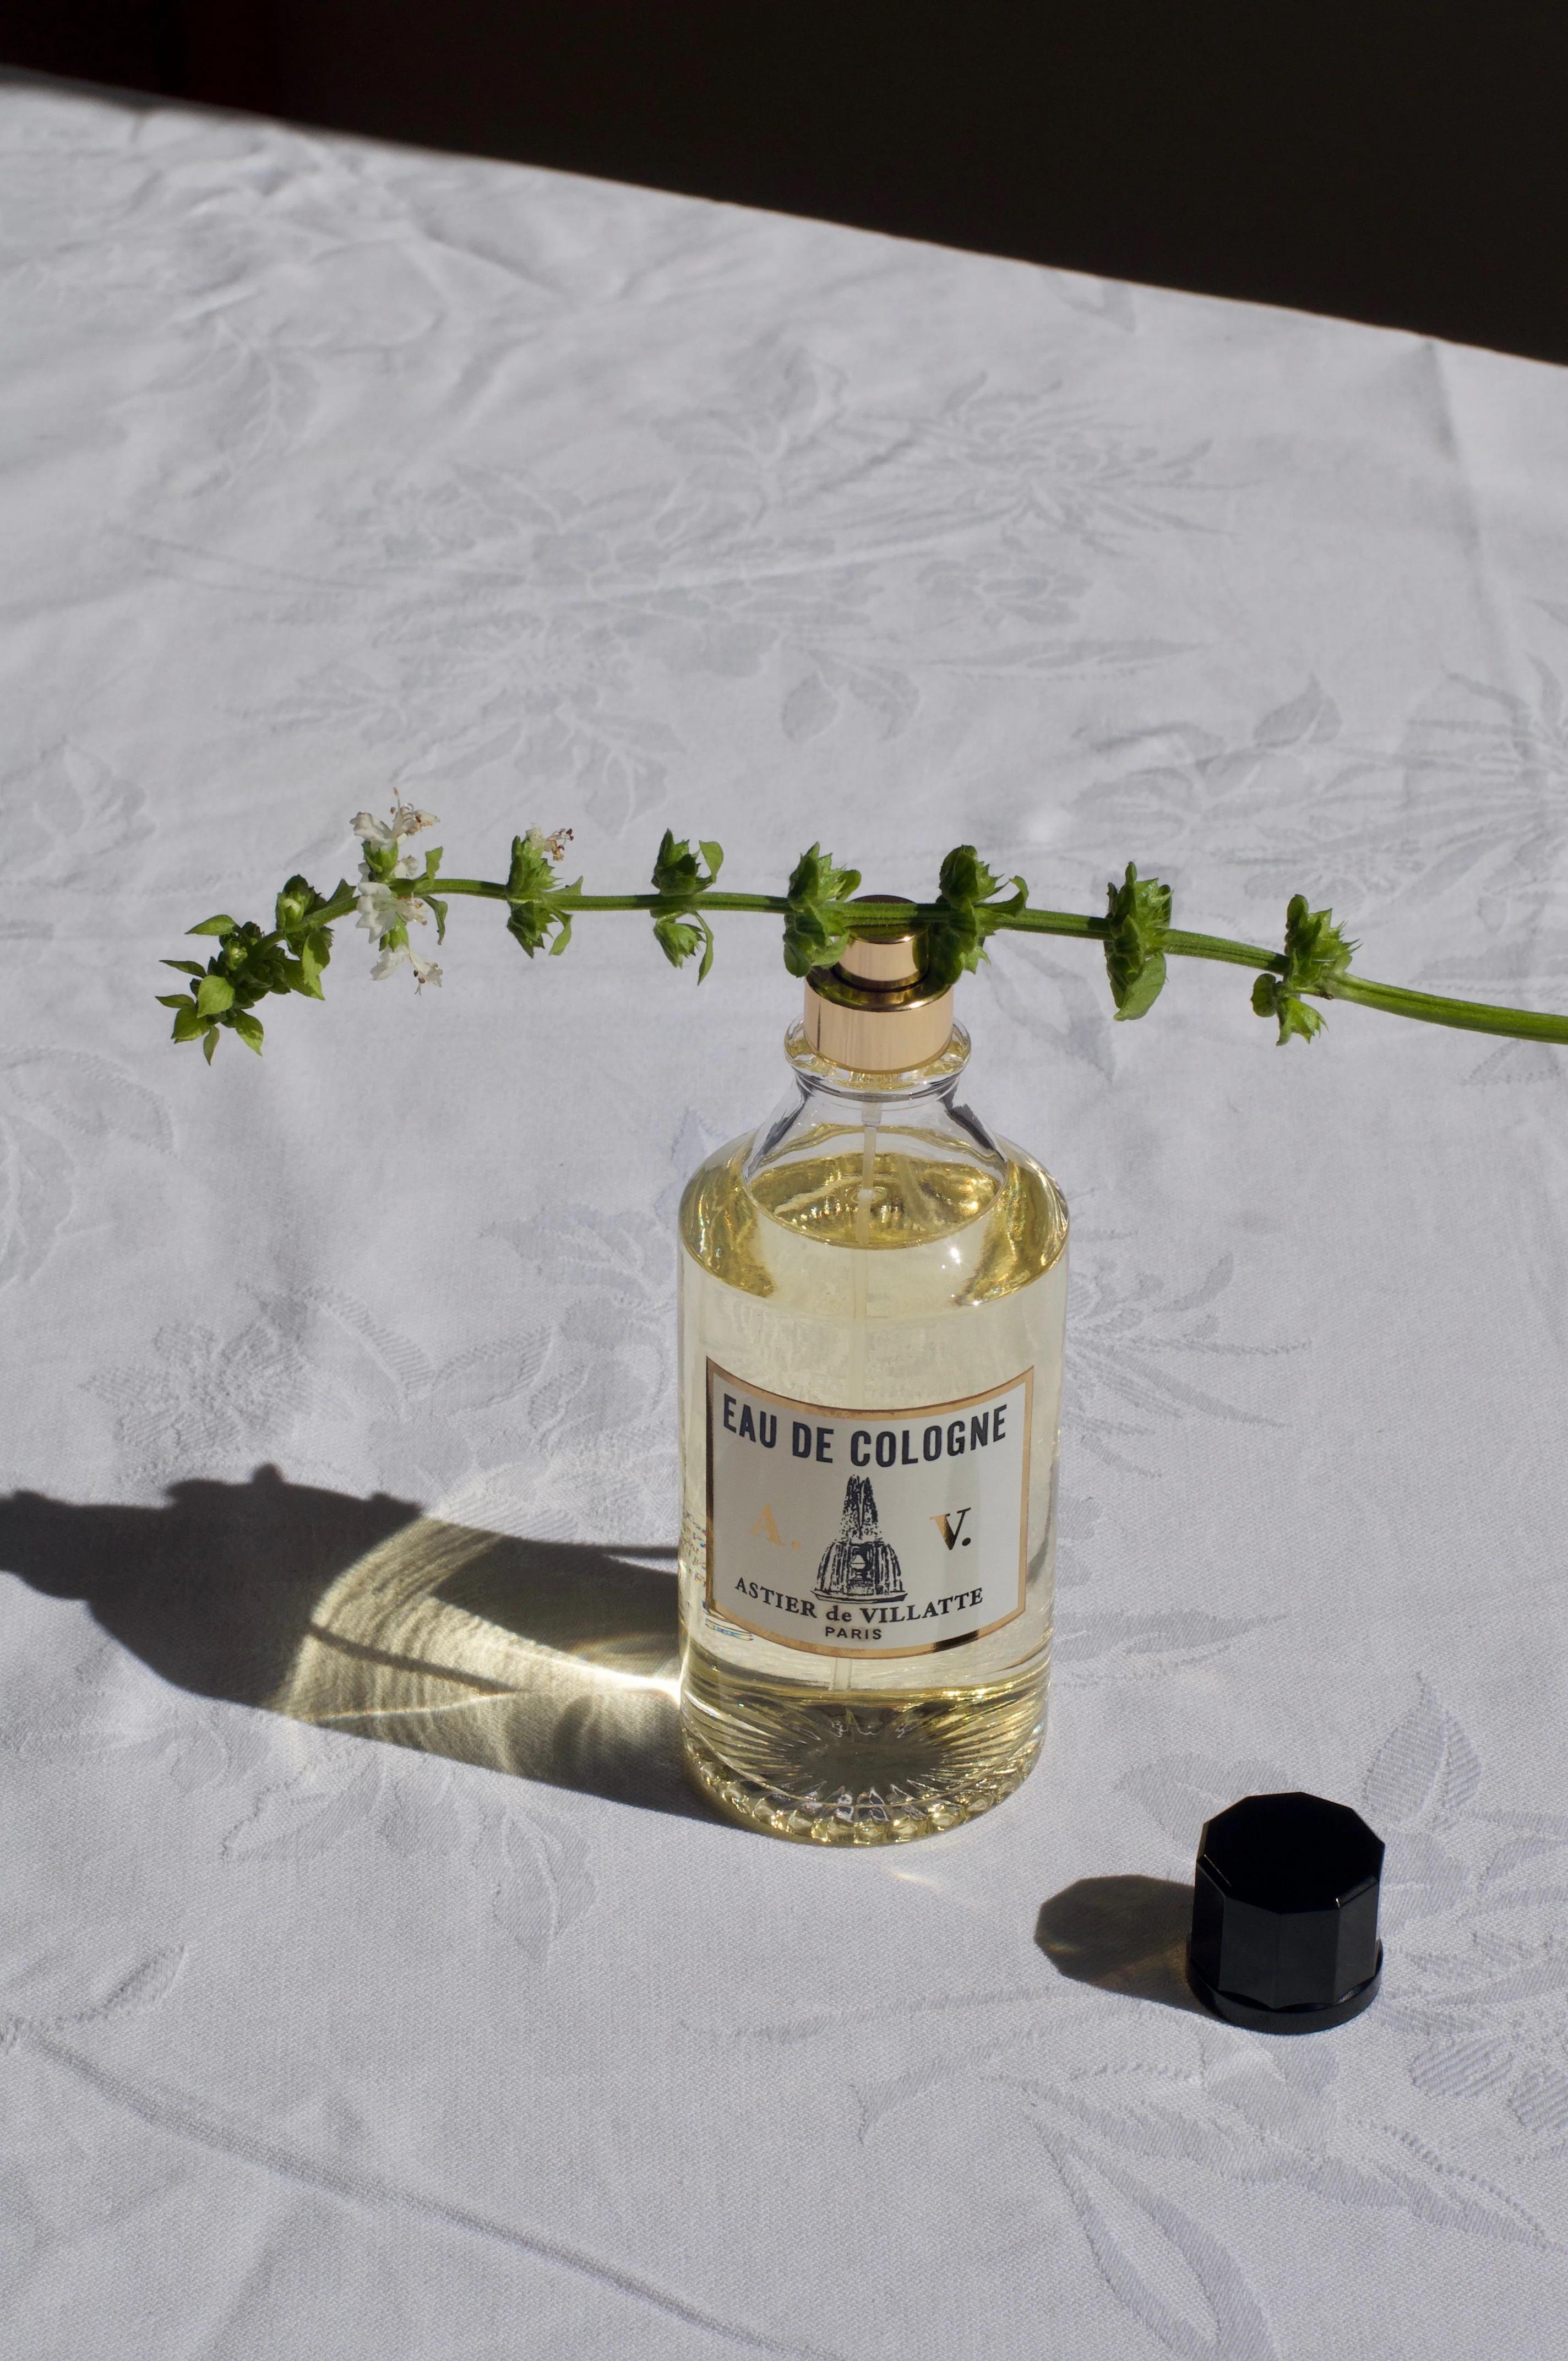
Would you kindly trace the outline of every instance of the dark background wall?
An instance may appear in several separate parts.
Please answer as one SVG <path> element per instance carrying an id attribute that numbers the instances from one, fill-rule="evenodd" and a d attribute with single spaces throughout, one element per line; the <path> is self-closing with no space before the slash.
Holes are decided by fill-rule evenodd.
<path id="1" fill-rule="evenodd" d="M 1568 362 L 1563 231 L 1568 217 L 1568 0 L 0 0 L 0 60 L 402 140 L 537 161 L 1150 281 L 1306 306 Z"/>

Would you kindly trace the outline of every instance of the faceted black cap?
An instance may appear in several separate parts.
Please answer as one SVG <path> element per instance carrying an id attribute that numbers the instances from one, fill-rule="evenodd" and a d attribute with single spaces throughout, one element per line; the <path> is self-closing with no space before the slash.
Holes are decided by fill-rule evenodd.
<path id="1" fill-rule="evenodd" d="M 1347 2022 L 1376 1998 L 1383 1963 L 1376 1928 L 1384 1844 L 1352 1809 L 1301 1792 L 1245 1797 L 1205 1824 L 1197 1861 L 1187 1978 L 1195 1994 L 1226 2020 L 1253 2029 L 1295 2033 L 1328 2028 Z"/>

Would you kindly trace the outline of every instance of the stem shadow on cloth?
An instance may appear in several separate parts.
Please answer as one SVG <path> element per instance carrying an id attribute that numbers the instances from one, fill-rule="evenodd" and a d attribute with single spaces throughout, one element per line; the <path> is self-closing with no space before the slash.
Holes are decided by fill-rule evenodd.
<path id="1" fill-rule="evenodd" d="M 1113 1992 L 1200 2014 L 1205 2013 L 1186 1982 L 1185 1958 L 1193 1905 L 1193 1887 L 1138 1873 L 1079 1880 L 1044 1903 L 1036 1921 L 1036 1942 L 1061 1975 Z"/>
<path id="2" fill-rule="evenodd" d="M 704 1818 L 712 1817 L 685 1783 L 678 1756 L 674 1698 L 677 1629 L 674 1546 L 622 1547 L 521 1539 L 445 1522 L 383 1493 L 366 1499 L 290 1482 L 266 1466 L 243 1485 L 195 1479 L 170 1486 L 165 1506 L 74 1504 L 24 1491 L 0 1497 L 0 1565 L 47 1596 L 84 1599 L 99 1624 L 165 1679 L 188 1690 L 632 1805 Z"/>

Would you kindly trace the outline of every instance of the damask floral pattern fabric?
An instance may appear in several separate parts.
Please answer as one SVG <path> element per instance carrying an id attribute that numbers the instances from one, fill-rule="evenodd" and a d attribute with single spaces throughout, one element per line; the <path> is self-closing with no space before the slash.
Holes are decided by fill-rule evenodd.
<path id="1" fill-rule="evenodd" d="M 850 2361 L 980 2354 L 1269 2361 L 1558 2351 L 1568 2279 L 1566 1055 L 1338 1011 L 1315 1044 L 1277 1051 L 1238 971 L 1182 965 L 1146 1021 L 1113 1027 L 1102 972 L 1072 943 L 1006 939 L 965 994 L 976 1101 L 1058 1173 L 1075 1214 L 1057 1660 L 1047 1757 L 1016 1799 L 967 1830 L 880 1855 L 819 1857 L 718 1827 L 683 1786 L 672 1751 L 674 1203 L 692 1165 L 767 1110 L 793 999 L 769 926 L 731 920 L 700 993 L 632 920 L 582 921 L 565 959 L 525 963 L 485 907 L 454 908 L 440 993 L 371 979 L 367 942 L 342 928 L 323 1006 L 273 1003 L 265 1058 L 170 1048 L 157 963 L 208 910 L 258 915 L 287 873 L 352 874 L 351 815 L 403 799 L 440 814 L 449 869 L 494 875 L 514 828 L 567 826 L 592 884 L 640 887 L 662 829 L 720 838 L 736 880 L 774 888 L 814 837 L 889 890 L 919 891 L 962 838 L 1046 900 L 1090 909 L 1129 859 L 1173 884 L 1178 923 L 1277 940 L 1289 894 L 1332 905 L 1374 976 L 1568 1005 L 1568 387 L 1552 368 L 1302 317 L 1130 288 L 584 181 L 13 82 L 0 91 L 0 284 L 5 325 L 5 855 L 0 864 L 0 1805 L 7 1895 L 0 1953 L 0 2312 L 28 2361 L 773 2355 Z M 1299 1784 L 1357 1806 L 1386 1838 L 1384 1994 L 1339 2034 L 1275 2043 L 1201 2015 L 1179 1977 L 1185 1887 L 1202 1819 L 1245 1792 Z"/>

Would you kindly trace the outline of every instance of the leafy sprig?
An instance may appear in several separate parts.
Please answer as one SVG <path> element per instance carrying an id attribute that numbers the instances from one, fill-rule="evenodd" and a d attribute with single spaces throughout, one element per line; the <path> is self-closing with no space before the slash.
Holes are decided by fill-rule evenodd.
<path id="1" fill-rule="evenodd" d="M 350 889 L 341 882 L 333 898 L 321 895 L 301 874 L 291 877 L 275 898 L 275 928 L 268 933 L 255 921 L 240 923 L 225 914 L 217 914 L 188 930 L 192 936 L 217 937 L 220 944 L 204 967 L 191 960 L 164 960 L 163 964 L 193 979 L 183 992 L 157 995 L 162 1005 L 175 1011 L 171 1038 L 177 1042 L 201 1042 L 208 1062 L 213 1060 L 221 1032 L 228 1030 L 260 1055 L 264 1027 L 252 1012 L 258 1001 L 272 994 L 294 993 L 323 999 L 321 975 L 331 957 L 331 917 L 340 898 L 351 907 Z"/>
<path id="2" fill-rule="evenodd" d="M 1312 911 L 1300 895 L 1288 903 L 1282 953 L 1235 939 L 1174 928 L 1171 888 L 1128 863 L 1121 882 L 1109 884 L 1104 917 L 1033 906 L 1022 877 L 999 878 L 971 845 L 957 846 L 943 861 L 933 902 L 860 895 L 861 874 L 813 844 L 797 862 L 782 896 L 721 889 L 722 848 L 715 840 L 677 839 L 666 829 L 654 860 L 651 893 L 591 895 L 561 873 L 572 831 L 531 828 L 515 839 L 505 881 L 445 877 L 439 847 L 424 854 L 422 870 L 405 846 L 408 836 L 433 824 L 431 816 L 399 804 L 385 822 L 361 812 L 353 824 L 361 843 L 360 881 L 323 896 L 301 875 L 291 878 L 277 897 L 272 929 L 219 914 L 190 931 L 218 939 L 205 967 L 190 959 L 164 962 L 191 979 L 183 991 L 159 996 L 174 1012 L 173 1038 L 201 1042 L 209 1060 L 226 1029 L 260 1052 L 264 1028 L 253 1010 L 269 994 L 320 997 L 334 924 L 354 909 L 377 945 L 376 977 L 410 964 L 418 984 L 441 982 L 441 968 L 413 950 L 409 928 L 434 917 L 437 943 L 444 940 L 449 899 L 466 895 L 505 904 L 508 931 L 531 958 L 543 949 L 558 957 L 570 945 L 574 920 L 587 912 L 645 911 L 663 955 L 677 968 L 696 958 L 698 983 L 710 972 L 716 942 L 711 920 L 718 912 L 771 914 L 782 920 L 784 966 L 796 976 L 836 964 L 855 938 L 912 928 L 923 937 L 923 977 L 927 989 L 940 992 L 978 968 L 994 934 L 1010 931 L 1071 937 L 1101 943 L 1117 1019 L 1143 1017 L 1165 986 L 1169 958 L 1186 957 L 1254 969 L 1253 1007 L 1277 1022 L 1278 1043 L 1315 1038 L 1325 1020 L 1315 1002 L 1349 1001 L 1431 1024 L 1568 1045 L 1568 1016 L 1459 1000 L 1374 982 L 1353 972 L 1355 947 L 1326 910 Z"/>

